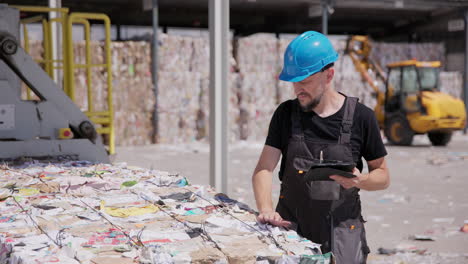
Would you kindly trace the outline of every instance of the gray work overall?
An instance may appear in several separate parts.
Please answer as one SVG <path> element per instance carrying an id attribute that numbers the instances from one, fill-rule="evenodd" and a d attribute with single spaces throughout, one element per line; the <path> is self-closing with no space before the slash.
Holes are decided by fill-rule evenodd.
<path id="1" fill-rule="evenodd" d="M 291 113 L 292 131 L 288 146 L 285 168 L 282 178 L 280 197 L 276 211 L 285 219 L 297 223 L 298 227 L 298 233 L 316 243 L 322 244 L 321 248 L 323 253 L 332 251 L 338 264 L 358 264 L 365 263 L 369 252 L 366 241 L 360 202 L 359 189 L 355 188 L 345 189 L 333 180 L 311 181 L 306 179 L 307 173 L 314 164 L 320 161 L 320 153 L 323 152 L 323 160 L 333 160 L 357 163 L 353 158 L 350 142 L 354 111 L 358 98 L 346 97 L 345 106 L 339 139 L 335 142 L 327 142 L 305 138 L 301 122 L 300 107 L 298 101 L 294 101 Z"/>

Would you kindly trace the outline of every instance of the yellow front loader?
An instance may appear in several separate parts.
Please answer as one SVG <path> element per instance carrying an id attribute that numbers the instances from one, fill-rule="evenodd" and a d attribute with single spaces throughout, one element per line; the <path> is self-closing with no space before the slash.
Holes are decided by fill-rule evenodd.
<path id="1" fill-rule="evenodd" d="M 396 62 L 387 65 L 388 73 L 384 73 L 380 66 L 370 58 L 371 45 L 367 36 L 353 36 L 348 40 L 347 50 L 356 68 L 373 89 L 377 97 L 377 103 L 374 109 L 380 126 L 388 140 L 393 144 L 400 145 L 411 145 L 413 138 L 415 134 L 427 134 L 433 146 L 444 146 L 450 141 L 453 131 L 464 129 L 466 122 L 466 113 L 463 101 L 447 94 L 440 92 L 438 85 L 440 62 L 425 62 L 414 60 Z M 380 79 L 385 83 L 385 91 L 378 89 L 376 77 Z"/>

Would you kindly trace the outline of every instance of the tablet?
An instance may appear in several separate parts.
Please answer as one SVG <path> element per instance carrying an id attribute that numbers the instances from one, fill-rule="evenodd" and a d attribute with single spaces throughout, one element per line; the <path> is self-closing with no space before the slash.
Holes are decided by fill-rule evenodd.
<path id="1" fill-rule="evenodd" d="M 304 178 L 309 181 L 331 181 L 334 180 L 329 178 L 332 175 L 337 175 L 342 176 L 348 178 L 352 178 L 356 177 L 352 172 L 356 164 L 350 162 L 332 161 L 322 161 L 321 163 L 317 163 L 312 165 L 309 171 L 308 170 Z"/>
<path id="2" fill-rule="evenodd" d="M 321 167 L 323 168 L 314 168 L 308 171 L 305 176 L 305 179 L 309 181 L 332 181 L 334 180 L 329 177 L 332 175 L 337 175 L 342 176 L 348 178 L 353 178 L 357 176 L 351 173 L 352 172 L 347 172 L 342 170 L 331 168 L 325 167 Z"/>
<path id="3" fill-rule="evenodd" d="M 357 165 L 353 162 L 347 162 L 332 160 L 322 160 L 324 161 L 314 163 L 310 168 L 310 169 L 319 168 L 331 168 L 344 171 L 347 172 L 352 172 L 354 168 Z"/>

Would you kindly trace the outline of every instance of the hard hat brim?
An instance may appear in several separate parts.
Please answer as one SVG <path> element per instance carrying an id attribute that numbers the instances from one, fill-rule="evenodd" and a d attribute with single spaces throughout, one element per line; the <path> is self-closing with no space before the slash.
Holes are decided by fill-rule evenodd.
<path id="1" fill-rule="evenodd" d="M 288 82 L 298 82 L 302 81 L 307 78 L 313 74 L 307 74 L 298 76 L 292 75 L 287 74 L 286 70 L 284 69 L 283 69 L 279 76 L 279 80 L 280 80 Z"/>

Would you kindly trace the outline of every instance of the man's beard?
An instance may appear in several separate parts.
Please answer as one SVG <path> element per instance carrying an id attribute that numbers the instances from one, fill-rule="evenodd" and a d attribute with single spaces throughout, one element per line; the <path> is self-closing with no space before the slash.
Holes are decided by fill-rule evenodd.
<path id="1" fill-rule="evenodd" d="M 320 95 L 313 99 L 312 100 L 312 101 L 303 106 L 303 105 L 300 104 L 301 107 L 304 112 L 311 112 L 320 102 L 323 94 L 320 94 Z"/>

